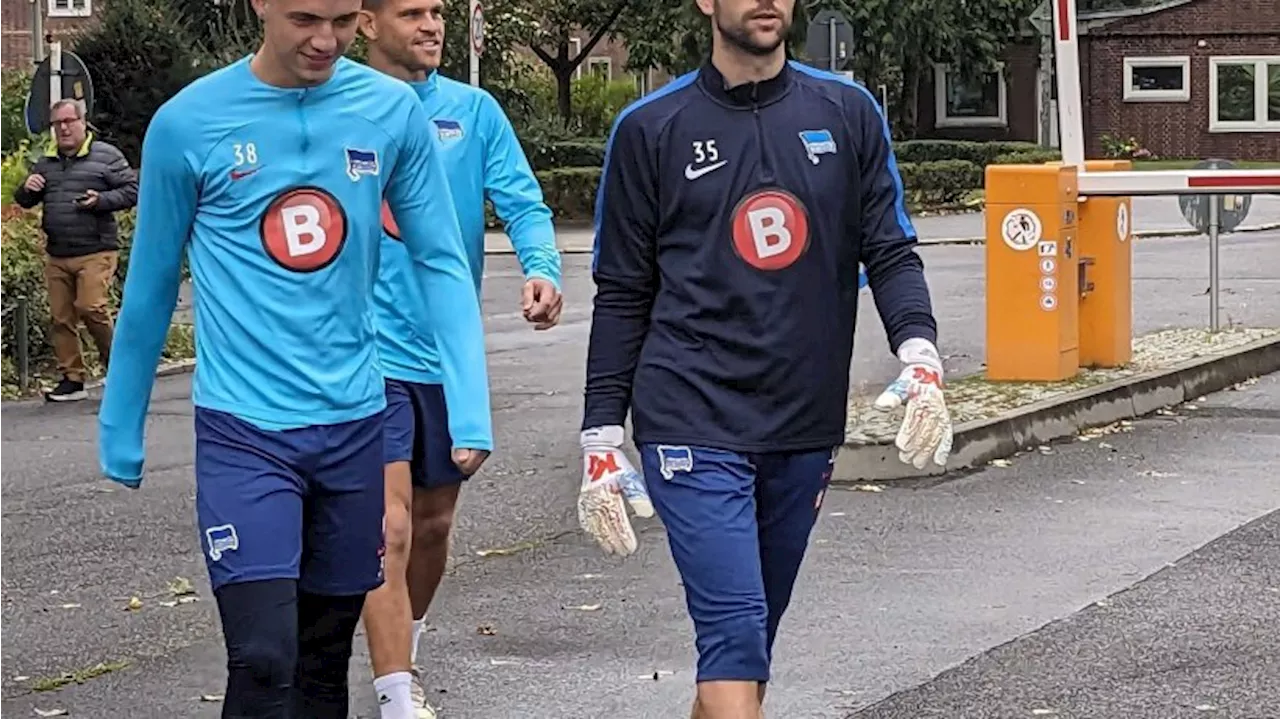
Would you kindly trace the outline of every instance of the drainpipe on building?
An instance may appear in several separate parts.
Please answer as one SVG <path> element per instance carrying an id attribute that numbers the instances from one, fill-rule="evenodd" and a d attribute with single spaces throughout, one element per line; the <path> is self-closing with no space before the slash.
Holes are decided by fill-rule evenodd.
<path id="1" fill-rule="evenodd" d="M 45 57 L 44 34 L 43 23 L 44 15 L 42 7 L 41 0 L 29 0 L 32 14 L 31 21 L 31 32 L 32 54 L 34 64 L 38 64 L 43 61 Z"/>

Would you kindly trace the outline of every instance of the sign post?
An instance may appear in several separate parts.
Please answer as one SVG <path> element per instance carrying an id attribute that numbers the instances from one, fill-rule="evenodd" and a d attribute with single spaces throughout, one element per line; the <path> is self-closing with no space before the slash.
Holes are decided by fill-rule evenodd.
<path id="1" fill-rule="evenodd" d="M 484 26 L 483 9 L 480 0 L 469 0 L 469 16 L 470 36 L 469 69 L 470 85 L 480 87 L 480 58 L 483 53 L 484 45 Z"/>
<path id="2" fill-rule="evenodd" d="M 87 114 L 91 116 L 94 108 L 94 92 L 92 78 L 83 61 L 72 52 L 62 50 L 60 42 L 51 42 L 50 55 L 40 62 L 33 76 L 24 111 L 24 117 L 28 131 L 32 134 L 38 135 L 49 128 L 49 119 L 51 105 L 61 99 L 76 99 L 84 102 Z"/>

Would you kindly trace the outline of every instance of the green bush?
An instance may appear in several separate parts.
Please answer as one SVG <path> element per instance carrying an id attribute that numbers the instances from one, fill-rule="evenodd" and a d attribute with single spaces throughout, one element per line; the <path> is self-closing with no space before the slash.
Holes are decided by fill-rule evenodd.
<path id="1" fill-rule="evenodd" d="M 898 163 L 905 190 L 916 202 L 935 205 L 956 203 L 965 198 L 968 193 L 983 186 L 983 167 L 967 160 L 950 159 L 946 160 Z"/>
<path id="2" fill-rule="evenodd" d="M 547 205 L 551 208 L 557 221 L 579 221 L 590 220 L 593 216 L 597 190 L 601 171 L 600 167 L 569 167 L 546 170 L 537 173 Z"/>
<path id="3" fill-rule="evenodd" d="M 0 75 L 0 143 L 5 157 L 19 150 L 23 141 L 31 139 L 25 124 L 25 111 L 26 97 L 30 88 L 31 74 L 25 71 L 5 68 Z"/>
<path id="4" fill-rule="evenodd" d="M 911 140 L 895 144 L 894 150 L 899 162 L 921 163 L 948 160 L 963 160 L 977 165 L 981 167 L 995 162 L 996 158 L 1002 155 L 1043 150 L 1038 144 L 1022 142 L 985 142 L 942 140 Z"/>
<path id="5" fill-rule="evenodd" d="M 997 156 L 991 164 L 1003 165 L 1014 164 L 1042 164 L 1050 162 L 1056 162 L 1061 160 L 1061 154 L 1058 150 L 1044 149 L 1036 149 L 1024 151 L 1008 153 Z"/>
<path id="6" fill-rule="evenodd" d="M 99 80 L 95 86 L 94 124 L 102 131 L 103 138 L 117 145 L 136 167 L 139 161 L 142 140 L 151 118 L 158 108 L 181 89 L 209 69 L 202 61 L 202 55 L 183 14 L 173 7 L 158 7 L 149 0 L 111 0 L 96 21 L 75 40 L 75 51 Z"/>
<path id="7" fill-rule="evenodd" d="M 534 170 L 549 170 L 558 168 L 581 167 L 593 167 L 598 169 L 603 166 L 605 144 L 603 140 L 572 140 L 540 144 L 533 142 L 526 143 L 525 151 Z"/>

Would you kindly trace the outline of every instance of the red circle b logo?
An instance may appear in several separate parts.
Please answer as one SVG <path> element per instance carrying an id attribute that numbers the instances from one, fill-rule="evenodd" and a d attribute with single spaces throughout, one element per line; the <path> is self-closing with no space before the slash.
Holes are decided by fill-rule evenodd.
<path id="1" fill-rule="evenodd" d="M 808 245 L 809 231 L 807 213 L 802 202 L 792 194 L 781 189 L 771 188 L 753 192 L 742 199 L 734 209 L 732 224 L 732 237 L 736 252 L 746 262 L 759 270 L 774 271 L 788 268 L 803 254 Z"/>
<path id="2" fill-rule="evenodd" d="M 344 209 L 336 197 L 327 191 L 317 187 L 299 187 L 281 193 L 267 208 L 261 220 L 260 232 L 264 250 L 280 266 L 295 272 L 313 272 L 325 268 L 337 258 L 345 242 L 347 234 L 347 220 Z"/>

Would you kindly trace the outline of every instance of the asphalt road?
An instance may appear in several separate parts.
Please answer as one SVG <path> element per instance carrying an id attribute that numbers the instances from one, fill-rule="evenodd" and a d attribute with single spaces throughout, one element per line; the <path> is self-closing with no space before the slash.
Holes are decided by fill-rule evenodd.
<path id="1" fill-rule="evenodd" d="M 900 691 L 875 717 L 919 716 L 908 702 L 967 718 L 962 701 L 980 701 L 990 716 L 1026 716 L 1032 709 L 1007 703 L 1030 693 L 1021 664 L 1051 653 L 1034 685 L 1066 715 L 1110 717 L 1067 702 L 1090 668 L 1110 702 L 1121 701 L 1134 668 L 1115 646 L 1110 666 L 1079 645 L 1121 631 L 1131 644 L 1147 641 L 1151 657 L 1188 657 L 1174 673 L 1147 672 L 1147 709 L 1125 708 L 1131 719 L 1180 717 L 1182 695 L 1160 691 L 1160 681 L 1213 682 L 1216 694 L 1203 700 L 1240 717 L 1276 716 L 1265 705 L 1267 669 L 1255 655 L 1280 641 L 1273 594 L 1250 593 L 1220 579 L 1211 606 L 1200 606 L 1196 594 L 1213 577 L 1231 578 L 1229 561 L 1207 551 L 1192 582 L 1147 577 L 1219 536 L 1255 571 L 1248 581 L 1276 587 L 1274 544 L 1256 529 L 1232 530 L 1279 508 L 1280 382 L 1273 376 L 1242 392 L 1223 393 L 1178 416 L 1136 422 L 1135 432 L 1014 459 L 1014 465 L 927 484 L 892 484 L 883 492 L 832 492 L 784 632 L 770 704 L 773 717 L 842 717 Z M 580 257 L 571 257 L 565 325 L 549 333 L 532 333 L 517 316 L 518 277 L 509 258 L 494 259 L 485 288 L 498 453 L 466 489 L 451 568 L 424 645 L 432 688 L 448 719 L 516 717 L 678 717 L 688 697 L 693 655 L 679 587 L 658 525 L 644 526 L 642 553 L 626 561 L 606 560 L 575 531 L 572 502 L 578 479 L 576 436 L 590 287 Z M 141 492 L 126 492 L 96 478 L 93 402 L 64 406 L 6 402 L 3 408 L 3 698 L 0 709 L 19 717 L 59 707 L 81 717 L 217 717 L 218 707 L 199 695 L 221 692 L 223 654 L 193 522 L 191 419 L 188 377 L 158 382 L 148 429 L 148 476 Z M 1198 323 L 1204 316 L 1202 247 L 1172 239 L 1139 244 L 1139 288 L 1138 330 Z M 926 249 L 952 372 L 976 365 L 981 353 L 981 248 Z M 1280 324 L 1275 234 L 1235 237 L 1222 268 L 1240 319 Z M 854 374 L 870 387 L 896 371 L 868 305 Z M 376 717 L 360 640 L 361 656 L 353 665 L 355 717 Z M 1091 603 L 1133 586 L 1150 598 L 1114 615 L 1089 614 Z M 1213 610 L 1258 621 L 1212 624 L 1213 643 L 1192 631 Z M 177 576 L 192 580 L 198 601 L 174 606 L 167 586 Z M 939 674 L 975 656 L 976 679 L 949 684 Z M 32 692 L 40 680 L 70 673 L 84 681 L 55 691 Z M 1163 607 L 1176 633 L 1138 615 Z M 1216 652 L 1247 646 L 1235 664 L 1215 663 Z M 1039 629 L 1062 618 L 1079 625 L 1063 635 Z M 119 661 L 129 665 L 89 679 L 94 665 Z M 981 681 L 985 701 L 964 687 Z M 142 599 L 141 609 L 125 611 L 130 597 Z"/>

